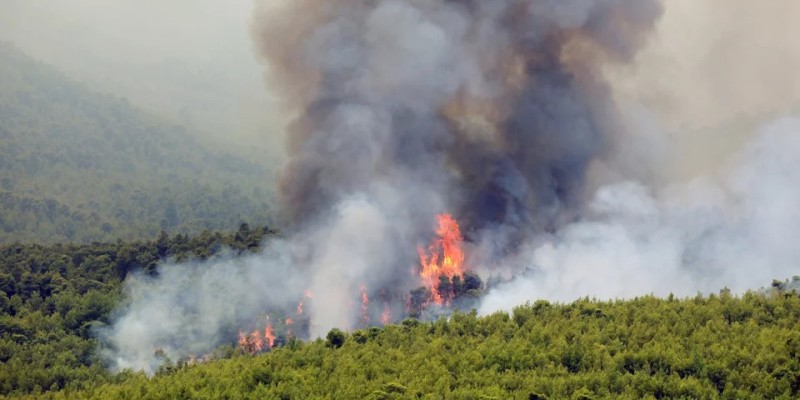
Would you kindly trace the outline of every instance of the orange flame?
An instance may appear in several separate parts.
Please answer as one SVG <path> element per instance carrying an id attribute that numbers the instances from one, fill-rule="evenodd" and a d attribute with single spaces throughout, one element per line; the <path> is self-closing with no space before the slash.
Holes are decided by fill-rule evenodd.
<path id="1" fill-rule="evenodd" d="M 266 338 L 262 338 L 258 330 L 255 330 L 248 334 L 246 332 L 240 331 L 238 335 L 238 344 L 241 349 L 250 353 L 256 353 L 264 350 L 265 342 Z M 270 343 L 270 347 L 272 346 Z"/>
<path id="2" fill-rule="evenodd" d="M 387 302 L 384 302 L 383 313 L 382 311 L 381 321 L 384 326 L 389 324 L 390 318 L 391 318 L 390 313 Z"/>
<path id="3" fill-rule="evenodd" d="M 368 325 L 370 320 L 369 313 L 369 299 L 367 293 L 366 288 L 363 284 L 359 285 L 361 296 L 361 305 L 360 309 L 361 313 L 361 318 L 364 325 Z"/>
<path id="4" fill-rule="evenodd" d="M 456 275 L 463 275 L 464 252 L 462 248 L 463 240 L 458 223 L 450 214 L 437 214 L 437 226 L 435 230 L 438 237 L 429 245 L 427 251 L 421 247 L 417 247 L 421 264 L 420 275 L 426 285 L 430 288 L 432 295 L 432 301 L 438 304 L 443 304 L 443 294 L 439 290 L 439 276 L 445 276 L 449 279 Z"/>
<path id="5" fill-rule="evenodd" d="M 275 336 L 271 324 L 268 324 L 265 329 L 264 334 L 264 338 L 269 347 L 267 348 L 272 348 L 274 345 L 275 340 Z"/>
<path id="6" fill-rule="evenodd" d="M 247 331 L 239 331 L 237 343 L 240 349 L 246 352 L 253 354 L 274 348 L 277 336 L 268 316 L 266 317 L 266 325 L 263 332 L 258 329 L 248 333 Z M 292 335 L 291 327 L 295 324 L 294 318 L 290 315 L 286 314 L 284 317 L 284 326 L 279 326 L 280 332 L 287 337 Z M 304 305 L 304 300 L 313 298 L 313 293 L 309 290 L 305 290 L 302 297 L 297 306 L 295 318 L 302 318 Z"/>
<path id="7" fill-rule="evenodd" d="M 250 336 L 250 340 L 252 347 L 252 352 L 257 352 L 262 350 L 264 345 L 264 342 L 257 331 L 253 331 Z"/>
<path id="8" fill-rule="evenodd" d="M 243 331 L 239 331 L 238 336 L 238 343 L 239 347 L 243 349 L 247 349 L 248 345 L 248 338 Z"/>
<path id="9" fill-rule="evenodd" d="M 272 325 L 268 322 L 264 330 L 263 337 L 259 330 L 255 330 L 249 333 L 243 331 L 239 331 L 238 336 L 238 344 L 239 348 L 249 353 L 253 354 L 273 348 L 276 337 L 273 330 Z"/>

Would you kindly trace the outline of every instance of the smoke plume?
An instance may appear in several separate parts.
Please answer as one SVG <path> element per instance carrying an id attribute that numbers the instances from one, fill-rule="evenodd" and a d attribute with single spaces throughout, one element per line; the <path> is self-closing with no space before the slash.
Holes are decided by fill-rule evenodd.
<path id="1" fill-rule="evenodd" d="M 632 181 L 611 184 L 598 190 L 582 220 L 564 227 L 556 234 L 539 240 L 536 246 L 527 249 L 500 263 L 508 263 L 519 272 L 527 272 L 508 283 L 494 289 L 483 300 L 481 313 L 504 310 L 537 298 L 568 301 L 587 296 L 609 299 L 648 294 L 685 296 L 716 291 L 726 287 L 738 293 L 763 286 L 775 278 L 787 278 L 800 272 L 800 249 L 794 241 L 800 234 L 800 172 L 795 168 L 800 154 L 800 118 L 790 118 L 777 121 L 761 129 L 751 142 L 729 160 L 729 171 L 721 175 L 708 175 L 695 178 L 688 182 L 657 189 Z"/>
<path id="2" fill-rule="evenodd" d="M 280 94 L 286 114 L 296 116 L 289 128 L 289 158 L 280 185 L 286 238 L 269 243 L 261 255 L 194 265 L 164 265 L 158 278 L 136 278 L 127 283 L 129 301 L 106 334 L 115 367 L 153 370 L 158 363 L 154 348 L 178 358 L 232 342 L 236 329 L 245 329 L 272 310 L 290 308 L 306 291 L 315 297 L 305 305 L 311 337 L 324 335 L 329 329 L 361 327 L 372 309 L 358 306 L 359 296 L 384 302 L 384 313 L 402 318 L 406 293 L 420 285 L 416 248 L 430 241 L 436 214 L 452 213 L 461 224 L 467 244 L 467 267 L 487 278 L 509 281 L 489 290 L 480 307 L 485 313 L 539 298 L 566 300 L 581 296 L 620 297 L 654 292 L 688 294 L 728 287 L 741 290 L 790 273 L 800 257 L 789 241 L 800 219 L 792 207 L 800 201 L 799 175 L 790 171 L 800 151 L 798 119 L 785 119 L 758 130 L 743 150 L 728 152 L 711 168 L 693 171 L 688 181 L 674 171 L 686 142 L 673 141 L 681 127 L 667 123 L 675 114 L 634 83 L 651 81 L 645 70 L 652 38 L 666 38 L 659 21 L 665 11 L 658 0 L 383 0 L 296 0 L 258 3 L 252 28 L 256 51 L 270 66 L 270 83 Z"/>
<path id="3" fill-rule="evenodd" d="M 399 190 L 392 209 L 411 207 L 412 227 L 424 226 L 443 206 L 457 213 L 471 234 L 506 226 L 509 242 L 518 241 L 529 232 L 552 227 L 574 216 L 584 195 L 586 170 L 591 161 L 605 153 L 614 130 L 618 129 L 617 112 L 601 72 L 603 64 L 630 61 L 662 11 L 658 1 L 502 1 L 490 3 L 474 1 L 342 1 L 334 2 L 308 0 L 263 4 L 257 11 L 255 34 L 257 48 L 270 65 L 284 93 L 287 108 L 300 115 L 291 128 L 291 158 L 281 186 L 287 216 L 293 226 L 312 225 L 333 206 L 356 192 L 374 198 L 375 184 Z"/>
<path id="4" fill-rule="evenodd" d="M 622 128 L 601 66 L 632 61 L 662 11 L 658 1 L 428 1 L 394 0 L 378 2 L 307 0 L 261 4 L 256 13 L 254 36 L 257 50 L 270 64 L 288 110 L 298 115 L 290 130 L 290 160 L 281 182 L 284 210 L 293 238 L 318 237 L 320 223 L 347 231 L 364 212 L 336 213 L 355 197 L 381 222 L 360 225 L 346 238 L 323 236 L 300 267 L 312 275 L 312 289 L 329 288 L 331 280 L 344 280 L 335 299 L 351 294 L 357 281 L 368 279 L 379 286 L 409 286 L 408 266 L 415 261 L 407 255 L 427 236 L 435 213 L 453 211 L 460 219 L 470 240 L 483 243 L 488 258 L 513 251 L 533 233 L 554 229 L 580 214 L 589 164 L 605 155 L 616 131 Z M 336 302 L 316 305 L 315 315 L 343 318 Z M 333 325 L 320 324 L 323 331 Z"/>

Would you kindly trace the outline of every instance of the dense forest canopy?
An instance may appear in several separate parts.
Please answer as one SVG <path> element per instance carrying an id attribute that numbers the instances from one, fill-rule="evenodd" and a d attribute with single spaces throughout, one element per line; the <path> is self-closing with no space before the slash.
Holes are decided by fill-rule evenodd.
<path id="1" fill-rule="evenodd" d="M 2 282 L 3 304 L 0 385 L 3 394 L 44 394 L 50 398 L 566 398 L 795 398 L 800 390 L 799 336 L 800 298 L 777 283 L 769 291 L 734 297 L 726 291 L 706 297 L 657 299 L 652 297 L 606 302 L 583 299 L 570 304 L 553 304 L 542 301 L 516 308 L 510 315 L 503 312 L 484 317 L 462 312 L 429 323 L 406 319 L 402 324 L 347 333 L 334 329 L 324 338 L 306 344 L 292 339 L 283 347 L 257 356 L 222 348 L 214 357 L 219 359 L 205 363 L 166 361 L 163 367 L 153 379 L 137 373 L 108 374 L 94 352 L 99 344 L 91 335 L 93 326 L 107 322 L 119 295 L 120 277 L 132 268 L 152 266 L 162 257 L 204 257 L 225 245 L 241 251 L 255 248 L 270 230 L 243 227 L 234 235 L 206 233 L 195 238 L 162 236 L 153 241 L 101 245 L 5 246 L 0 254 L 5 275 Z"/>
<path id="2" fill-rule="evenodd" d="M 171 259 L 181 261 L 212 258 L 221 251 L 240 253 L 258 249 L 264 239 L 277 234 L 274 230 L 242 224 L 235 233 L 204 232 L 192 237 L 181 235 L 170 236 L 163 232 L 154 240 L 110 243 L 41 245 L 35 244 L 13 244 L 0 246 L 0 362 L 0 395 L 15 393 L 35 393 L 43 390 L 76 389 L 113 379 L 98 351 L 102 346 L 97 337 L 97 329 L 110 322 L 115 308 L 125 301 L 121 291 L 124 279 L 130 273 L 136 271 L 149 275 L 157 274 L 160 261 Z"/>
<path id="3" fill-rule="evenodd" d="M 583 398 L 796 398 L 800 393 L 800 299 L 794 290 L 800 281 L 775 281 L 770 288 L 738 297 L 725 290 L 716 295 L 660 299 L 648 296 L 628 300 L 600 301 L 586 298 L 565 305 L 541 300 L 518 307 L 511 313 L 500 312 L 486 316 L 460 312 L 431 321 L 407 319 L 400 323 L 345 332 L 334 328 L 323 338 L 305 342 L 289 337 L 270 351 L 252 354 L 231 342 L 198 359 L 166 359 L 154 377 L 131 371 L 112 374 L 99 353 L 105 344 L 97 339 L 96 332 L 115 317 L 114 310 L 126 301 L 122 288 L 124 278 L 133 271 L 157 275 L 163 259 L 188 260 L 218 257 L 225 248 L 237 253 L 258 251 L 276 232 L 268 228 L 242 225 L 232 234 L 205 232 L 196 236 L 160 234 L 155 240 L 79 245 L 3 245 L 0 249 L 0 395 L 64 398 L 171 398 L 373 398 L 534 399 Z"/>
<path id="4" fill-rule="evenodd" d="M 205 364 L 176 366 L 151 379 L 138 374 L 122 383 L 112 383 L 80 393 L 60 393 L 52 397 L 61 399 L 73 395 L 89 398 L 253 398 L 288 399 L 323 398 L 418 399 L 579 399 L 728 398 L 732 399 L 795 398 L 800 394 L 800 325 L 800 299 L 794 294 L 775 292 L 767 295 L 751 293 L 736 298 L 724 290 L 718 295 L 683 299 L 644 297 L 622 301 L 599 301 L 584 299 L 568 304 L 553 304 L 543 301 L 518 307 L 510 314 L 502 312 L 483 317 L 460 313 L 433 322 L 405 321 L 401 324 L 346 333 L 333 329 L 325 338 L 309 343 L 293 342 L 268 354 L 254 357 L 246 356 Z"/>
<path id="5" fill-rule="evenodd" d="M 133 107 L 124 99 L 91 92 L 83 86 L 70 81 L 57 71 L 26 56 L 10 45 L 0 43 L 0 243 L 17 241 L 47 243 L 66 241 L 76 242 L 154 237 L 160 230 L 197 233 L 205 229 L 235 229 L 240 222 L 263 223 L 268 222 L 272 203 L 270 184 L 272 177 L 268 168 L 226 153 L 205 148 L 187 129 Z"/>

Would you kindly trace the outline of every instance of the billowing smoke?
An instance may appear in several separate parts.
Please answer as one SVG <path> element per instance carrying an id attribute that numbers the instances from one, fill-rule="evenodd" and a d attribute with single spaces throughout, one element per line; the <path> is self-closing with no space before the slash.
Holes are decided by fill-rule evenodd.
<path id="1" fill-rule="evenodd" d="M 319 299 L 309 303 L 310 336 L 322 335 L 332 327 L 355 327 L 361 317 L 352 300 L 363 286 L 392 304 L 385 311 L 402 315 L 405 301 L 389 295 L 419 286 L 416 248 L 430 239 L 435 214 L 448 211 L 461 220 L 468 240 L 491 244 L 487 253 L 507 254 L 520 246 L 528 235 L 569 222 L 580 214 L 587 169 L 593 160 L 603 155 L 619 126 L 614 105 L 600 66 L 630 61 L 662 11 L 655 0 L 550 1 L 538 0 L 493 1 L 341 0 L 302 0 L 259 3 L 253 25 L 256 50 L 268 63 L 287 110 L 297 116 L 290 128 L 290 158 L 281 183 L 288 238 L 270 244 L 261 256 L 194 266 L 165 265 L 157 279 L 136 278 L 127 284 L 130 303 L 107 334 L 115 366 L 152 370 L 157 361 L 153 348 L 180 357 L 230 340 L 230 327 L 284 305 L 305 288 Z"/>
<path id="2" fill-rule="evenodd" d="M 257 50 L 269 63 L 286 100 L 285 107 L 299 115 L 291 128 L 290 160 L 281 185 L 286 216 L 294 238 L 318 237 L 319 225 L 355 228 L 348 238 L 324 237 L 310 246 L 310 254 L 300 267 L 312 277 L 311 290 L 338 289 L 332 299 L 340 300 L 354 292 L 357 282 L 367 280 L 379 287 L 409 287 L 409 267 L 414 265 L 414 248 L 429 235 L 434 213 L 453 212 L 461 221 L 470 240 L 482 243 L 489 259 L 513 251 L 533 233 L 556 228 L 580 214 L 588 166 L 605 154 L 621 125 L 601 69 L 604 64 L 630 62 L 662 12 L 658 1 L 412 1 L 302 1 L 262 4 L 257 11 L 254 32 Z M 314 313 L 340 325 L 347 319 L 338 301 L 314 304 Z M 363 210 L 351 214 L 335 212 L 357 198 L 379 223 L 357 224 L 351 219 L 364 214 Z M 322 332 L 334 325 L 324 322 L 319 325 Z"/>
<path id="3" fill-rule="evenodd" d="M 302 291 L 302 284 L 287 266 L 290 262 L 283 241 L 272 241 L 265 249 L 263 255 L 235 258 L 230 256 L 222 257 L 216 262 L 162 265 L 158 278 L 139 274 L 129 277 L 125 287 L 125 294 L 131 303 L 123 311 L 111 329 L 99 332 L 113 348 L 103 350 L 115 369 L 132 369 L 154 372 L 164 360 L 156 352 L 160 350 L 174 361 L 192 354 L 201 357 L 221 343 L 229 343 L 238 331 L 264 319 L 263 314 L 269 310 L 268 306 L 288 306 L 295 303 L 298 290 Z"/>
<path id="4" fill-rule="evenodd" d="M 269 318 L 271 310 L 291 309 L 306 290 L 315 297 L 306 304 L 309 337 L 321 336 L 333 327 L 354 328 L 371 319 L 358 304 L 360 294 L 384 303 L 383 312 L 402 318 L 409 298 L 398 295 L 420 286 L 416 249 L 430 240 L 436 213 L 452 213 L 463 227 L 469 268 L 487 278 L 509 280 L 489 290 L 481 305 L 482 312 L 508 308 L 535 298 L 568 299 L 580 296 L 616 297 L 654 292 L 687 294 L 728 286 L 740 290 L 789 273 L 797 258 L 787 226 L 800 221 L 791 206 L 800 200 L 797 177 L 790 168 L 798 153 L 797 121 L 790 119 L 770 126 L 718 174 L 697 175 L 690 183 L 676 181 L 663 171 L 676 161 L 671 128 L 631 92 L 621 90 L 625 68 L 638 65 L 637 54 L 651 37 L 663 11 L 658 0 L 382 0 L 290 0 L 258 3 L 252 30 L 258 54 L 270 65 L 271 84 L 280 92 L 287 113 L 297 116 L 290 127 L 289 158 L 281 183 L 286 238 L 268 243 L 262 254 L 241 259 L 189 265 L 164 265 L 158 278 L 138 277 L 127 283 L 128 300 L 117 323 L 105 333 L 115 367 L 151 370 L 159 363 L 153 349 L 161 349 L 175 359 L 235 340 L 236 330 Z"/>
<path id="5" fill-rule="evenodd" d="M 599 68 L 606 63 L 630 60 L 662 11 L 657 1 L 400 1 L 328 1 L 306 0 L 261 5 L 255 26 L 257 46 L 284 87 L 288 107 L 300 114 L 292 130 L 291 160 L 281 185 L 289 219 L 301 225 L 329 212 L 331 206 L 358 192 L 373 197 L 375 183 L 398 189 L 408 198 L 397 202 L 418 210 L 413 214 L 426 222 L 443 205 L 459 214 L 471 232 L 503 225 L 528 230 L 547 228 L 574 211 L 582 199 L 586 168 L 592 159 L 603 153 L 616 124 L 616 113 Z"/>
<path id="6" fill-rule="evenodd" d="M 763 286 L 775 278 L 785 278 L 800 274 L 800 247 L 795 243 L 800 231 L 800 171 L 795 167 L 800 159 L 800 118 L 786 118 L 765 126 L 743 150 L 730 159 L 727 173 L 702 176 L 688 182 L 655 189 L 633 181 L 621 182 L 602 187 L 597 192 L 582 220 L 564 227 L 555 234 L 539 240 L 537 244 L 500 263 L 508 263 L 518 272 L 526 272 L 510 282 L 494 289 L 483 300 L 480 312 L 485 313 L 512 307 L 538 298 L 568 301 L 587 296 L 609 299 L 648 294 L 688 296 L 718 291 L 726 287 L 738 293 Z"/>

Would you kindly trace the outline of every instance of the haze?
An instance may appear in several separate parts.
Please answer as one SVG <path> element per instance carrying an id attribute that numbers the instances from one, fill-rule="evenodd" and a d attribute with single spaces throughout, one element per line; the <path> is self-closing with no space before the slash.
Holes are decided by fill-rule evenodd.
<path id="1" fill-rule="evenodd" d="M 263 76 L 265 69 L 254 57 L 249 32 L 249 22 L 252 12 L 252 0 L 213 1 L 209 0 L 141 1 L 117 1 L 91 0 L 55 1 L 1 0 L 0 40 L 10 42 L 24 52 L 63 71 L 71 78 L 86 83 L 91 89 L 124 97 L 136 105 L 202 131 L 216 143 L 238 146 L 239 152 L 251 159 L 273 159 L 280 154 L 282 125 L 278 117 L 274 99 L 265 88 Z"/>

